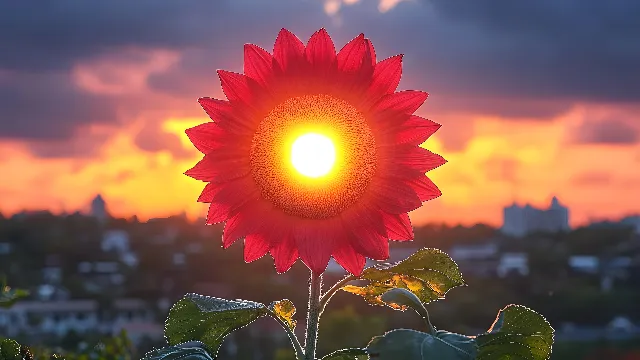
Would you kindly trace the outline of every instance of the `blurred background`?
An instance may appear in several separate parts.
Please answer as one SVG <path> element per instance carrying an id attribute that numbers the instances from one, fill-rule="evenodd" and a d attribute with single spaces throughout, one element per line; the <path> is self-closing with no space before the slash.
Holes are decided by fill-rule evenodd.
<path id="1" fill-rule="evenodd" d="M 38 2 L 0 2 L 0 274 L 5 274 L 11 286 L 29 289 L 32 295 L 9 309 L 0 309 L 0 336 L 11 336 L 29 345 L 83 351 L 124 330 L 139 355 L 162 343 L 162 323 L 170 306 L 186 292 L 268 302 L 289 297 L 298 307 L 299 329 L 303 329 L 307 273 L 300 263 L 285 275 L 276 275 L 270 257 L 244 265 L 241 244 L 222 251 L 220 226 L 203 226 L 206 206 L 195 202 L 204 185 L 181 174 L 202 157 L 184 135 L 184 129 L 209 120 L 195 100 L 202 96 L 223 98 L 215 70 L 242 71 L 243 43 L 255 43 L 270 51 L 278 31 L 284 26 L 306 41 L 313 32 L 325 26 L 338 48 L 363 31 L 373 42 L 379 60 L 401 53 L 405 54 L 401 89 L 422 89 L 431 95 L 418 114 L 444 125 L 424 146 L 446 158 L 450 163 L 429 173 L 444 195 L 411 214 L 416 234 L 414 243 L 392 243 L 391 261 L 401 260 L 420 247 L 438 247 L 449 253 L 459 265 L 469 285 L 428 306 L 436 327 L 471 335 L 486 331 L 501 308 L 510 303 L 526 304 L 547 317 L 557 331 L 553 359 L 640 359 L 640 102 L 640 3 L 621 0 L 539 0 L 534 2 L 438 0 L 153 0 L 96 2 L 65 0 Z M 320 355 L 344 346 L 364 346 L 372 336 L 398 326 L 423 330 L 419 316 L 366 305 L 361 298 L 340 292 L 330 305 L 321 325 Z M 289 359 L 288 340 L 275 321 L 262 319 L 226 339 L 221 359 Z M 340 267 L 331 263 L 324 281 L 328 284 L 343 277 Z"/>

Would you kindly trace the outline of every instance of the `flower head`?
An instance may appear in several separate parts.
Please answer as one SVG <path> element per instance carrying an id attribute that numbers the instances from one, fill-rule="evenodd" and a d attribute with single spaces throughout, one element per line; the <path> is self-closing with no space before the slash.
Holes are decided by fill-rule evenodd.
<path id="1" fill-rule="evenodd" d="M 442 157 L 419 146 L 441 126 L 413 114 L 427 99 L 427 93 L 419 91 L 395 91 L 401 78 L 401 54 L 378 62 L 371 42 L 362 34 L 350 41 L 338 53 L 324 28 L 313 34 L 306 45 L 284 28 L 278 35 L 272 54 L 255 45 L 247 44 L 244 49 L 244 74 L 218 71 L 227 101 L 201 97 L 198 101 L 213 121 L 186 130 L 191 142 L 205 155 L 186 175 L 208 183 L 197 201 L 210 203 L 207 224 L 226 222 L 223 235 L 223 247 L 227 247 L 244 237 L 244 261 L 251 262 L 270 252 L 278 272 L 286 272 L 299 257 L 314 272 L 323 273 L 331 257 L 352 274 L 359 275 L 364 267 L 365 257 L 385 261 L 389 255 L 388 240 L 404 241 L 414 239 L 408 212 L 420 207 L 422 203 L 442 195 L 424 173 L 446 163 Z"/>

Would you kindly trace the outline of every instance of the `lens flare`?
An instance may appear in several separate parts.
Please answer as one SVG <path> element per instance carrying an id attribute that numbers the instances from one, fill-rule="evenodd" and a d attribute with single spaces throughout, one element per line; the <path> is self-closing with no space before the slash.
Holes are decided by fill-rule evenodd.
<path id="1" fill-rule="evenodd" d="M 332 169 L 336 159 L 336 152 L 335 147 L 331 139 L 326 136 L 316 133 L 308 133 L 298 137 L 293 143 L 291 149 L 291 161 L 294 168 L 301 174 L 308 177 L 315 178 L 327 175 Z"/>

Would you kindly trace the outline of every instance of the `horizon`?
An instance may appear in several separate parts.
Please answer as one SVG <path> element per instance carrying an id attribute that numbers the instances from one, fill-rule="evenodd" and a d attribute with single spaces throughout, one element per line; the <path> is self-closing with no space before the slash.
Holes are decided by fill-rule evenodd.
<path id="1" fill-rule="evenodd" d="M 135 213 L 129 214 L 117 214 L 109 211 L 108 201 L 105 200 L 107 215 L 112 218 L 117 219 L 123 219 L 128 221 L 135 217 L 138 221 L 143 222 L 158 219 L 163 219 L 175 217 L 184 217 L 191 223 L 195 223 L 200 220 L 206 219 L 205 213 L 194 214 L 190 214 L 184 210 L 160 216 L 142 217 Z M 23 214 L 33 214 L 41 212 L 48 212 L 52 215 L 57 216 L 67 216 L 76 214 L 91 217 L 91 201 L 86 206 L 74 209 L 64 209 L 57 211 L 53 211 L 50 209 L 42 208 L 22 209 L 18 211 L 10 213 L 5 213 L 0 210 L 0 215 L 9 218 Z M 413 219 L 413 212 L 409 213 L 414 228 L 429 226 L 441 226 L 454 227 L 459 226 L 463 227 L 486 226 L 494 228 L 498 230 L 502 227 L 504 219 L 502 217 L 499 223 L 481 222 L 483 221 L 465 223 L 461 222 L 431 221 L 415 223 Z M 572 230 L 577 229 L 591 225 L 603 223 L 618 223 L 626 219 L 640 217 L 640 211 L 627 213 L 615 218 L 591 218 L 584 222 L 580 223 L 575 223 L 571 218 L 571 208 L 568 208 L 569 212 L 569 224 Z M 504 205 L 502 209 L 515 205 L 521 208 L 527 206 L 531 206 L 535 209 L 540 210 L 547 210 L 548 206 L 537 207 L 528 202 L 511 202 Z M 94 200 L 99 196 L 104 199 L 101 194 L 97 194 L 91 199 Z M 559 198 L 560 205 L 566 206 Z M 213 225 L 221 225 L 219 223 Z"/>

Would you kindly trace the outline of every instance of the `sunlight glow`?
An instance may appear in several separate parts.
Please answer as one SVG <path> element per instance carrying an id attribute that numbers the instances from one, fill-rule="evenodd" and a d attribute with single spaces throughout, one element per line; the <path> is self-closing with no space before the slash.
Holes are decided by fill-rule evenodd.
<path id="1" fill-rule="evenodd" d="M 328 174 L 333 167 L 336 159 L 336 150 L 332 140 L 326 136 L 316 133 L 307 133 L 298 137 L 293 143 L 291 150 L 291 161 L 294 168 L 301 174 L 308 177 L 315 178 Z"/>

